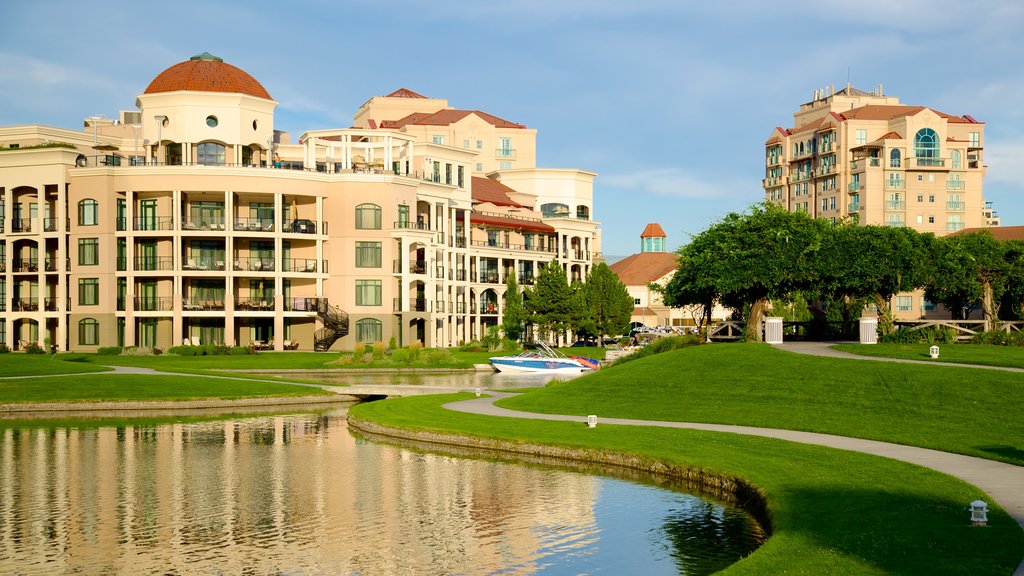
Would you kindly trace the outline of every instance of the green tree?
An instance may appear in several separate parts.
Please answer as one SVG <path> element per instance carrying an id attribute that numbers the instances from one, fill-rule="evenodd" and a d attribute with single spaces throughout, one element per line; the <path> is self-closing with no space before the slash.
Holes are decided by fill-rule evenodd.
<path id="1" fill-rule="evenodd" d="M 522 337 L 525 327 L 527 315 L 524 305 L 523 296 L 519 289 L 515 274 L 507 274 L 505 298 L 502 321 L 502 328 L 506 338 L 517 341 Z"/>
<path id="2" fill-rule="evenodd" d="M 1020 245 L 1007 243 L 996 240 L 989 231 L 985 230 L 976 233 L 948 236 L 938 240 L 932 275 L 925 294 L 931 301 L 943 304 L 957 318 L 964 316 L 963 312 L 980 301 L 984 317 L 986 331 L 993 328 L 992 322 L 998 319 L 1000 303 L 1021 258 Z"/>
<path id="3" fill-rule="evenodd" d="M 706 306 L 710 296 L 718 296 L 723 304 L 738 310 L 749 309 L 746 330 L 748 337 L 761 340 L 761 327 L 767 302 L 775 300 L 788 301 L 792 292 L 813 286 L 817 253 L 820 249 L 822 237 L 831 226 L 827 221 L 813 219 L 801 212 L 792 213 L 779 206 L 768 203 L 754 206 L 743 214 L 731 213 L 692 239 L 690 243 L 680 249 L 679 267 L 673 279 L 665 289 L 666 301 L 672 305 L 699 304 Z"/>
<path id="4" fill-rule="evenodd" d="M 573 317 L 573 292 L 567 281 L 565 272 L 557 262 L 552 261 L 541 267 L 534 286 L 525 299 L 526 308 L 530 315 L 529 320 L 538 327 L 541 337 L 545 337 L 549 334 L 558 334 L 568 329 Z"/>
<path id="5" fill-rule="evenodd" d="M 592 267 L 583 288 L 585 311 L 593 326 L 594 336 L 598 337 L 599 345 L 603 346 L 604 336 L 625 333 L 628 329 L 633 308 L 633 299 L 619 277 L 603 262 Z"/>

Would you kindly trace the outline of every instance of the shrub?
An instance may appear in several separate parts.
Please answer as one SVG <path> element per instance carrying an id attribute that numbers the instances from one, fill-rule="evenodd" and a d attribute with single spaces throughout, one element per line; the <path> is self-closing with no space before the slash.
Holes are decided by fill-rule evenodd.
<path id="1" fill-rule="evenodd" d="M 420 359 L 420 354 L 424 346 L 419 341 L 415 341 L 409 345 L 408 349 L 410 354 L 410 362 L 416 362 Z"/>
<path id="2" fill-rule="evenodd" d="M 44 354 L 46 353 L 45 349 L 35 342 L 29 342 L 25 348 L 25 352 L 29 354 Z"/>
<path id="3" fill-rule="evenodd" d="M 951 328 L 939 327 L 914 330 L 902 327 L 889 334 L 880 336 L 879 343 L 896 344 L 925 344 L 948 343 L 956 343 L 957 332 Z"/>
<path id="4" fill-rule="evenodd" d="M 0 353 L 10 353 L 10 349 L 7 344 L 1 343 L 0 343 Z"/>
<path id="5" fill-rule="evenodd" d="M 397 347 L 397 340 L 395 336 L 392 336 L 389 340 L 388 345 L 388 349 L 391 350 L 395 350 Z"/>
<path id="6" fill-rule="evenodd" d="M 391 356 L 392 362 L 404 364 L 410 362 L 411 356 L 410 350 L 405 348 L 400 348 L 402 349 L 397 349 L 392 352 Z"/>
<path id="7" fill-rule="evenodd" d="M 385 356 L 386 348 L 384 343 L 380 341 L 373 343 L 371 351 L 374 360 L 383 360 Z"/>
<path id="8" fill-rule="evenodd" d="M 237 346 L 230 348 L 229 355 L 246 355 L 255 354 L 255 350 L 249 348 L 245 346 Z"/>
<path id="9" fill-rule="evenodd" d="M 113 346 L 111 347 L 102 347 L 98 348 L 97 353 L 99 355 L 113 356 L 120 355 L 124 348 L 120 346 Z"/>
<path id="10" fill-rule="evenodd" d="M 447 350 L 443 349 L 432 349 L 430 350 L 425 350 L 423 354 L 423 361 L 426 365 L 434 367 L 443 367 L 458 364 L 458 360 Z"/>
<path id="11" fill-rule="evenodd" d="M 613 366 L 617 366 L 623 363 L 660 353 L 689 347 L 699 345 L 703 343 L 702 339 L 698 335 L 690 334 L 685 335 L 659 338 L 652 341 L 647 345 L 627 355 L 620 358 L 614 362 Z"/>
<path id="12" fill-rule="evenodd" d="M 125 347 L 122 351 L 121 355 L 130 356 L 153 356 L 161 354 L 161 350 L 154 347 Z"/>
<path id="13" fill-rule="evenodd" d="M 980 332 L 974 335 L 971 342 L 975 344 L 984 344 L 1004 346 L 1009 346 L 1024 347 L 1024 332 L 1014 331 L 1016 332 L 992 331 Z"/>

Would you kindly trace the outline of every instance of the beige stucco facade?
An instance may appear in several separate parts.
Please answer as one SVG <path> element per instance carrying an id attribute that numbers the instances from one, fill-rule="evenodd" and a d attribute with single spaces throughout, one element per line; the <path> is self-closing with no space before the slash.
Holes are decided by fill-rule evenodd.
<path id="1" fill-rule="evenodd" d="M 435 143 L 428 132 L 359 125 L 367 104 L 356 114 L 356 128 L 306 131 L 293 143 L 272 124 L 276 101 L 250 94 L 189 88 L 140 94 L 137 112 L 122 112 L 118 121 L 87 119 L 83 131 L 39 126 L 0 127 L 0 195 L 3 205 L 0 341 L 17 348 L 29 341 L 82 351 L 117 345 L 166 347 L 188 343 L 268 346 L 277 349 L 351 348 L 360 343 L 377 341 L 449 346 L 482 337 L 488 326 L 500 323 L 507 275 L 514 274 L 528 286 L 541 264 L 555 259 L 572 279 L 584 278 L 600 252 L 599 228 L 593 217 L 593 172 L 536 168 L 532 152 L 511 173 L 493 169 L 487 176 L 511 187 L 523 181 L 514 203 L 489 203 L 473 198 L 473 174 L 482 157 L 495 158 L 477 148 Z M 548 214 L 540 209 L 551 198 L 584 211 Z M 528 135 L 531 145 L 536 131 L 508 128 Z M 523 174 L 549 174 L 546 178 L 524 179 Z M 374 97 L 420 103 L 422 99 Z M 61 147 L 32 147 L 56 142 Z"/>
<path id="2" fill-rule="evenodd" d="M 983 196 L 984 160 L 984 124 L 967 115 L 954 116 L 923 106 L 907 106 L 892 96 L 885 96 L 881 86 L 869 93 L 849 86 L 837 92 L 834 87 L 814 91 L 813 97 L 793 114 L 793 128 L 776 127 L 765 142 L 765 200 L 818 217 L 837 221 L 850 220 L 864 225 L 905 226 L 941 236 L 967 228 L 999 225 L 998 216 Z M 898 320 L 949 316 L 947 312 L 928 303 L 920 293 L 895 296 L 892 309 Z"/>

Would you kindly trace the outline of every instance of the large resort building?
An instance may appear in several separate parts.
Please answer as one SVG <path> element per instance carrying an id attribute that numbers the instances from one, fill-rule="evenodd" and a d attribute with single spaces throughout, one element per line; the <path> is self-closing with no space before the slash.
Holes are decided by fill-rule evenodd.
<path id="1" fill-rule="evenodd" d="M 777 203 L 792 211 L 803 211 L 814 217 L 836 221 L 849 220 L 865 225 L 905 226 L 942 236 L 968 228 L 999 226 L 999 217 L 983 196 L 984 158 L 984 124 L 967 115 L 955 116 L 921 106 L 902 105 L 896 97 L 884 95 L 881 86 L 869 93 L 848 85 L 837 92 L 834 87 L 814 91 L 813 97 L 794 113 L 792 128 L 775 127 L 765 144 L 765 176 L 763 184 L 766 201 Z M 948 316 L 947 312 L 926 301 L 921 293 L 897 295 L 892 309 L 899 319 Z"/>
<path id="2" fill-rule="evenodd" d="M 488 327 L 500 323 L 507 277 L 514 274 L 521 285 L 530 285 L 540 266 L 552 260 L 561 265 L 570 281 L 584 279 L 600 253 L 600 234 L 593 212 L 593 172 L 536 167 L 536 131 L 477 110 L 460 110 L 405 89 L 369 99 L 355 114 L 353 128 L 307 131 L 292 142 L 289 134 L 274 129 L 275 101 L 259 82 L 242 70 L 206 53 L 165 69 L 136 99 L 137 110 L 120 112 L 118 119 L 86 118 L 83 131 L 35 125 L 0 127 L 0 342 L 15 348 L 31 343 L 87 352 L 105 346 L 148 346 L 160 348 L 184 344 L 258 345 L 274 349 L 327 350 L 380 341 L 444 347 L 479 338 Z"/>

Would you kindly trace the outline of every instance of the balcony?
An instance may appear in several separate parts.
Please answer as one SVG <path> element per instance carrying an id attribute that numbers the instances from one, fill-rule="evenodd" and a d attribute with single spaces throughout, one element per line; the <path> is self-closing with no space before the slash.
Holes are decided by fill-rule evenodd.
<path id="1" fill-rule="evenodd" d="M 11 302 L 11 312 L 33 312 L 39 310 L 39 298 L 13 298 Z"/>
<path id="2" fill-rule="evenodd" d="M 234 271 L 254 271 L 258 272 L 269 271 L 275 271 L 276 267 L 274 257 L 272 256 L 261 257 L 261 256 L 254 257 L 237 257 L 234 261 Z"/>
<path id="3" fill-rule="evenodd" d="M 450 279 L 457 281 L 466 281 L 467 273 L 465 269 L 454 270 L 454 276 Z"/>
<path id="4" fill-rule="evenodd" d="M 922 168 L 945 168 L 945 159 L 940 158 L 920 157 L 913 158 L 915 166 Z"/>
<path id="5" fill-rule="evenodd" d="M 253 311 L 272 312 L 275 308 L 275 303 L 273 298 L 259 297 L 236 297 L 234 303 L 235 310 L 240 311 Z"/>
<path id="6" fill-rule="evenodd" d="M 133 230 L 138 231 L 169 231 L 173 230 L 173 217 L 135 217 L 133 220 Z"/>
<path id="7" fill-rule="evenodd" d="M 965 211 L 966 202 L 962 201 L 946 201 L 946 209 L 949 211 Z"/>
<path id="8" fill-rule="evenodd" d="M 861 188 L 859 180 L 854 182 L 851 182 L 848 186 L 848 192 L 850 193 L 854 193 L 859 192 Z"/>
<path id="9" fill-rule="evenodd" d="M 57 218 L 43 218 L 43 228 L 44 232 L 50 232 L 57 231 L 58 227 L 59 219 Z M 66 223 L 68 224 L 67 228 L 70 229 L 70 220 Z"/>
<path id="10" fill-rule="evenodd" d="M 901 211 L 906 209 L 906 201 L 895 201 L 889 200 L 891 201 L 886 201 L 886 210 Z"/>
<path id="11" fill-rule="evenodd" d="M 965 186 L 965 181 L 961 180 L 948 180 L 946 183 L 947 190 L 964 190 Z"/>
<path id="12" fill-rule="evenodd" d="M 518 283 L 521 285 L 533 285 L 535 282 L 535 278 L 533 274 L 520 274 L 518 278 Z"/>
<path id="13" fill-rule="evenodd" d="M 860 211 L 860 208 L 859 203 L 855 202 L 853 203 L 849 203 L 848 206 L 848 213 L 855 213 Z"/>
<path id="14" fill-rule="evenodd" d="M 274 220 L 270 218 L 234 218 L 233 231 L 250 232 L 272 232 L 274 228 Z"/>
<path id="15" fill-rule="evenodd" d="M 135 297 L 133 300 L 133 309 L 140 312 L 161 311 L 165 312 L 173 310 L 173 297 Z"/>
<path id="16" fill-rule="evenodd" d="M 419 260 L 409 261 L 409 274 L 427 274 L 427 265 L 426 261 Z M 393 260 L 393 273 L 402 273 L 402 260 Z"/>
<path id="17" fill-rule="evenodd" d="M 11 220 L 11 233 L 32 233 L 32 219 L 26 218 L 17 218 Z"/>
<path id="18" fill-rule="evenodd" d="M 182 299 L 182 307 L 184 312 L 215 311 L 223 311 L 225 308 L 225 304 L 223 299 Z"/>
<path id="19" fill-rule="evenodd" d="M 946 222 L 946 231 L 951 232 L 959 231 L 964 229 L 965 225 L 963 222 Z"/>
<path id="20" fill-rule="evenodd" d="M 428 222 L 398 221 L 394 223 L 394 228 L 399 229 L 422 230 L 427 231 L 431 230 L 430 224 Z"/>
<path id="21" fill-rule="evenodd" d="M 863 158 L 856 160 L 851 163 L 851 171 L 859 171 L 863 170 L 868 167 L 879 167 L 881 164 L 879 158 Z"/>
<path id="22" fill-rule="evenodd" d="M 313 259 L 283 259 L 282 265 L 285 272 L 304 272 L 315 273 L 317 270 L 317 260 Z"/>
<path id="23" fill-rule="evenodd" d="M 25 259 L 23 260 L 14 260 L 12 263 L 12 273 L 33 273 L 38 272 L 38 259 Z"/>
<path id="24" fill-rule="evenodd" d="M 498 148 L 495 152 L 496 158 L 509 159 L 516 159 L 517 156 L 516 149 L 506 148 Z"/>
<path id="25" fill-rule="evenodd" d="M 905 189 L 906 185 L 906 181 L 902 179 L 889 179 L 885 181 L 885 188 L 889 190 L 901 190 Z"/>
<path id="26" fill-rule="evenodd" d="M 497 271 L 482 271 L 479 276 L 479 283 L 498 284 L 499 282 L 499 275 Z"/>
<path id="27" fill-rule="evenodd" d="M 44 310 L 52 312 L 57 310 L 58 299 L 54 297 L 48 297 L 44 299 Z M 70 303 L 70 297 L 66 301 L 66 306 L 65 310 L 69 312 L 71 308 Z"/>
<path id="28" fill-rule="evenodd" d="M 127 231 L 127 219 L 124 217 L 116 217 L 116 231 Z"/>
<path id="29" fill-rule="evenodd" d="M 284 311 L 302 312 L 317 312 L 320 308 L 320 298 L 312 297 L 292 297 L 283 299 Z"/>
<path id="30" fill-rule="evenodd" d="M 133 264 L 133 270 L 138 271 L 168 271 L 173 270 L 173 257 L 135 257 Z"/>
<path id="31" fill-rule="evenodd" d="M 435 267 L 435 278 L 438 279 L 442 279 L 442 281 L 445 277 L 445 274 L 444 267 L 439 265 Z"/>
<path id="32" fill-rule="evenodd" d="M 498 308 L 496 303 L 490 302 L 492 303 L 482 303 L 480 306 L 480 315 L 498 315 Z"/>
<path id="33" fill-rule="evenodd" d="M 409 299 L 409 306 L 407 310 L 403 310 L 402 307 L 401 298 L 395 298 L 393 301 L 393 310 L 397 312 L 405 311 L 414 312 L 427 312 L 429 307 L 427 299 L 421 298 Z"/>
<path id="34" fill-rule="evenodd" d="M 317 224 L 313 221 L 305 219 L 286 219 L 282 221 L 282 229 L 285 233 L 306 234 L 317 235 Z M 324 223 L 324 228 L 323 233 L 326 233 L 326 223 Z"/>

